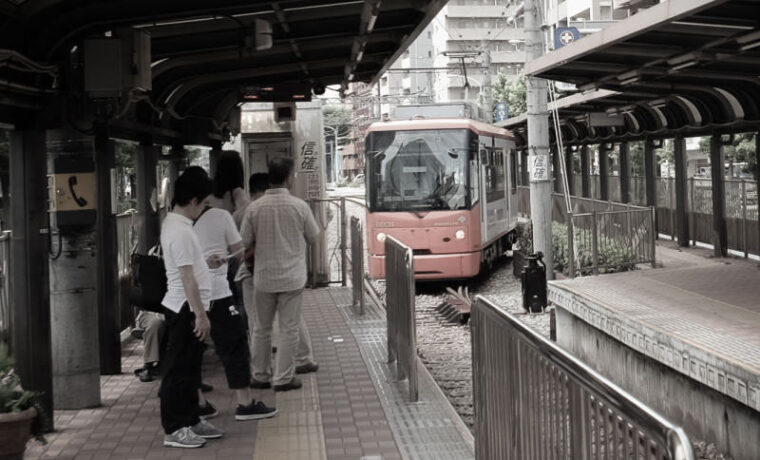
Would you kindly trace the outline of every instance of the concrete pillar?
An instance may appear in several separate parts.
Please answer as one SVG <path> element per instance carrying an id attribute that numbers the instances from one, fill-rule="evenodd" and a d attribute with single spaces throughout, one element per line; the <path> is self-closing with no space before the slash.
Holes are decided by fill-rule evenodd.
<path id="1" fill-rule="evenodd" d="M 599 143 L 599 155 L 600 187 L 600 199 L 604 201 L 609 201 L 609 145 L 606 143 Z"/>
<path id="2" fill-rule="evenodd" d="M 521 183 L 524 187 L 529 185 L 529 177 L 528 156 L 528 152 L 526 148 L 521 151 L 521 159 L 520 163 L 521 167 Z"/>
<path id="3" fill-rule="evenodd" d="M 64 226 L 57 213 L 55 217 L 57 230 L 60 239 L 56 239 L 52 252 L 58 256 L 50 259 L 50 306 L 52 326 L 51 334 L 53 366 L 54 405 L 56 409 L 78 409 L 100 405 L 100 357 L 98 292 L 97 287 L 99 283 L 97 245 L 99 240 L 94 221 L 74 226 Z M 47 146 L 50 163 L 66 159 L 92 163 L 94 156 L 94 138 L 69 130 L 53 130 L 47 132 Z M 79 195 L 88 194 L 88 199 L 100 204 L 96 193 L 86 193 L 86 184 L 80 183 L 77 187 Z M 65 192 L 66 182 L 62 181 L 60 185 L 56 184 L 55 194 Z M 111 265 L 116 265 L 115 261 L 109 261 Z"/>
<path id="4" fill-rule="evenodd" d="M 620 143 L 619 150 L 620 183 L 620 195 L 622 203 L 630 203 L 630 172 L 629 149 L 629 144 L 626 140 Z"/>
<path id="5" fill-rule="evenodd" d="M 218 148 L 212 148 L 209 152 L 209 169 L 208 173 L 211 178 L 215 177 L 220 156 L 221 156 L 222 152 L 221 146 Z"/>
<path id="6" fill-rule="evenodd" d="M 565 161 L 567 177 L 568 188 L 569 188 L 568 192 L 571 196 L 575 194 L 574 182 L 575 178 L 574 173 L 574 152 L 572 146 L 569 145 L 565 147 Z"/>
<path id="7" fill-rule="evenodd" d="M 587 144 L 582 144 L 580 154 L 581 158 L 582 190 L 582 196 L 587 198 L 591 198 L 590 179 L 590 171 L 589 150 Z"/>
<path id="8" fill-rule="evenodd" d="M 686 167 L 686 153 L 685 140 L 683 136 L 679 135 L 674 140 L 674 151 L 676 174 L 675 180 L 676 196 L 676 232 L 679 246 L 684 247 L 689 247 L 689 223 L 686 199 L 688 192 L 688 181 Z"/>
<path id="9" fill-rule="evenodd" d="M 161 146 L 152 145 L 152 141 L 146 140 L 139 145 L 136 161 L 137 199 L 137 209 L 141 224 L 138 239 L 138 249 L 139 253 L 145 253 L 158 242 L 160 231 L 158 209 L 157 160 Z"/>
<path id="10" fill-rule="evenodd" d="M 10 216 L 12 233 L 11 240 L 11 297 L 13 301 L 10 305 L 10 348 L 16 363 L 16 370 L 25 389 L 40 392 L 44 408 L 52 427 L 53 391 L 50 296 L 48 284 L 49 275 L 48 256 L 49 244 L 48 199 L 45 131 L 41 130 L 12 131 L 10 147 L 10 185 L 11 197 Z"/>
<path id="11" fill-rule="evenodd" d="M 714 255 L 717 257 L 725 257 L 727 254 L 727 226 L 725 216 L 724 154 L 722 147 L 722 140 L 720 134 L 715 134 L 711 136 L 710 145 L 711 176 L 712 188 L 713 210 L 713 235 Z"/>
<path id="12" fill-rule="evenodd" d="M 755 146 L 756 166 L 754 174 L 755 174 L 755 179 L 757 183 L 757 190 L 760 198 L 760 131 L 755 133 Z M 758 233 L 757 235 L 758 251 L 760 254 L 760 212 L 758 212 Z"/>
<path id="13" fill-rule="evenodd" d="M 97 200 L 97 257 L 100 363 L 100 375 L 117 375 L 121 373 L 121 362 L 120 319 L 118 285 L 118 263 L 117 234 L 115 217 L 116 209 L 112 193 L 111 172 L 115 165 L 115 146 L 110 137 L 106 126 L 95 128 L 95 158 L 98 189 Z"/>

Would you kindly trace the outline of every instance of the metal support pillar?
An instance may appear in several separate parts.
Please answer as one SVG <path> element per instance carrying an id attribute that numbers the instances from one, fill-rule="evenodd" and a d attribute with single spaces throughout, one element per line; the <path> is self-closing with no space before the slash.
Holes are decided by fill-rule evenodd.
<path id="1" fill-rule="evenodd" d="M 559 157 L 560 153 L 558 152 L 556 148 L 552 148 L 551 151 L 552 164 L 553 190 L 556 193 L 562 193 L 562 173 L 560 165 Z"/>
<path id="2" fill-rule="evenodd" d="M 569 188 L 568 193 L 571 196 L 575 194 L 575 187 L 574 182 L 575 178 L 574 171 L 574 152 L 572 146 L 568 145 L 565 149 L 565 161 L 567 177 L 567 183 Z"/>
<path id="3" fill-rule="evenodd" d="M 600 199 L 603 201 L 609 201 L 609 147 L 607 143 L 600 143 L 598 148 L 599 152 L 598 156 L 600 179 Z"/>
<path id="4" fill-rule="evenodd" d="M 480 88 L 483 99 L 483 104 L 485 107 L 486 122 L 491 123 L 493 120 L 493 111 L 492 90 L 491 75 L 490 71 L 491 63 L 491 57 L 489 47 L 489 40 L 481 39 L 481 46 L 483 61 L 483 79 L 481 88 Z"/>
<path id="5" fill-rule="evenodd" d="M 99 335 L 100 347 L 100 375 L 116 375 L 121 373 L 120 317 L 118 291 L 118 267 L 116 263 L 118 257 L 116 224 L 115 219 L 116 210 L 113 202 L 111 173 L 115 166 L 115 144 L 109 137 L 107 127 L 103 126 L 96 129 L 95 138 L 95 155 L 97 182 L 97 202 L 98 215 L 97 234 Z"/>
<path id="6" fill-rule="evenodd" d="M 520 152 L 521 158 L 520 164 L 521 172 L 521 184 L 525 186 L 529 186 L 529 178 L 528 157 L 528 153 L 526 149 L 524 149 Z"/>
<path id="7" fill-rule="evenodd" d="M 590 181 L 590 169 L 589 150 L 587 144 L 583 144 L 580 151 L 581 161 L 582 196 L 586 198 L 591 198 Z"/>
<path id="8" fill-rule="evenodd" d="M 222 153 L 221 145 L 219 148 L 214 148 L 209 151 L 209 169 L 208 173 L 211 178 L 215 177 L 218 165 L 219 160 Z"/>
<path id="9" fill-rule="evenodd" d="M 728 243 L 727 242 L 727 226 L 725 218 L 725 194 L 724 171 L 724 156 L 722 146 L 721 134 L 714 134 L 710 140 L 710 153 L 712 192 L 713 206 L 713 235 L 714 255 L 717 257 L 725 257 L 727 254 Z"/>
<path id="10" fill-rule="evenodd" d="M 629 150 L 629 143 L 626 141 L 622 141 L 619 146 L 620 190 L 620 199 L 622 203 L 630 203 L 630 173 Z"/>
<path id="11" fill-rule="evenodd" d="M 686 165 L 686 153 L 685 140 L 683 136 L 677 136 L 674 140 L 675 174 L 676 210 L 676 232 L 678 240 L 678 245 L 682 247 L 689 247 L 689 223 L 686 200 L 688 189 L 688 185 Z"/>
<path id="12" fill-rule="evenodd" d="M 45 131 L 41 130 L 12 131 L 10 145 L 11 235 L 11 288 L 13 301 L 10 306 L 11 330 L 10 348 L 16 363 L 16 370 L 25 389 L 40 392 L 43 406 L 52 429 L 53 391 L 48 251 L 49 247 L 48 197 Z"/>
<path id="13" fill-rule="evenodd" d="M 645 170 L 644 174 L 645 188 L 645 193 L 646 205 L 656 209 L 657 204 L 656 189 L 656 158 L 653 139 L 648 137 L 644 140 L 644 154 Z M 657 224 L 657 214 L 655 210 L 654 221 L 654 235 L 658 236 L 659 228 Z"/>
<path id="14" fill-rule="evenodd" d="M 754 173 L 756 182 L 756 189 L 759 199 L 760 197 L 760 131 L 755 133 L 755 147 L 756 165 Z M 758 244 L 757 249 L 758 253 L 760 254 L 760 210 L 759 208 L 758 217 L 758 227 L 757 242 Z"/>
<path id="15" fill-rule="evenodd" d="M 157 171 L 157 163 L 160 147 L 153 145 L 151 141 L 143 141 L 139 146 L 136 161 L 137 199 L 137 209 L 139 218 L 141 222 L 138 238 L 138 251 L 144 254 L 158 242 L 160 229 L 158 210 Z"/>

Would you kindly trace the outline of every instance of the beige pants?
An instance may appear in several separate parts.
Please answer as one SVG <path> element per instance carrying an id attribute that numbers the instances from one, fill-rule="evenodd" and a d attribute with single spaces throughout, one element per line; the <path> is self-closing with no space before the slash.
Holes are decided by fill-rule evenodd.
<path id="1" fill-rule="evenodd" d="M 253 360 L 255 345 L 254 332 L 256 328 L 257 317 L 255 304 L 253 278 L 249 277 L 242 281 L 244 301 L 245 308 L 248 320 L 249 334 L 249 341 L 251 361 L 251 368 L 254 373 L 254 378 L 261 380 L 255 377 L 255 368 Z M 299 314 L 298 335 L 299 339 L 295 354 L 295 365 L 299 366 L 315 362 L 313 361 L 312 349 L 310 335 L 304 318 L 302 314 Z M 279 328 L 279 321 L 273 320 L 270 335 L 270 343 L 278 346 L 278 354 L 279 350 L 278 340 L 281 336 Z"/>
<path id="2" fill-rule="evenodd" d="M 143 335 L 144 346 L 143 363 L 153 363 L 159 361 L 160 351 L 160 345 L 165 329 L 164 317 L 163 314 L 141 310 L 136 319 L 137 326 L 144 330 Z"/>

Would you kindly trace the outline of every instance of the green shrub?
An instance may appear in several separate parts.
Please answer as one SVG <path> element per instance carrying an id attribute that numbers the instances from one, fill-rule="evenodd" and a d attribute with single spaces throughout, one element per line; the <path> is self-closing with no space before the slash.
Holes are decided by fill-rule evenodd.
<path id="1" fill-rule="evenodd" d="M 637 259 L 635 251 L 631 247 L 623 245 L 618 241 L 600 235 L 598 244 L 600 249 L 598 255 L 599 273 L 609 273 L 633 270 Z M 568 272 L 569 262 L 568 229 L 566 225 L 554 222 L 552 226 L 553 261 L 555 271 Z M 591 247 L 584 245 L 580 247 L 576 244 L 577 250 L 575 261 L 575 269 L 577 274 L 590 274 L 593 270 L 593 255 Z M 589 230 L 576 228 L 575 233 L 576 242 L 580 241 L 592 241 Z M 608 265 L 610 267 L 602 267 Z"/>

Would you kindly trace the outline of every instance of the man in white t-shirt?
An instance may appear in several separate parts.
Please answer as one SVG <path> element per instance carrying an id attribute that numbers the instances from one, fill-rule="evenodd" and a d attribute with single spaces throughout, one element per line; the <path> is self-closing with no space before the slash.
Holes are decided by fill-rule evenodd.
<path id="1" fill-rule="evenodd" d="M 254 420 L 272 417 L 277 413 L 277 409 L 269 407 L 252 398 L 249 385 L 251 376 L 248 344 L 246 327 L 232 293 L 227 276 L 228 270 L 227 260 L 234 257 L 242 261 L 243 249 L 242 239 L 230 213 L 224 209 L 208 207 L 194 223 L 194 230 L 198 238 L 211 274 L 211 306 L 208 314 L 211 324 L 210 335 L 214 342 L 216 352 L 223 364 L 229 388 L 235 391 L 237 406 L 235 413 L 235 420 Z"/>
<path id="2" fill-rule="evenodd" d="M 208 422 L 199 418 L 198 390 L 201 383 L 201 369 L 202 341 L 209 337 L 210 323 L 207 315 L 211 294 L 211 277 L 199 242 L 192 228 L 193 220 L 197 218 L 206 206 L 207 200 L 211 192 L 211 183 L 203 168 L 189 167 L 176 180 L 171 210 L 163 221 L 160 240 L 167 276 L 167 291 L 163 301 L 166 331 L 166 347 L 162 360 L 162 379 L 159 391 L 162 426 L 165 432 L 164 445 L 170 447 L 194 448 L 203 446 L 207 439 L 219 438 L 224 434 Z"/>

